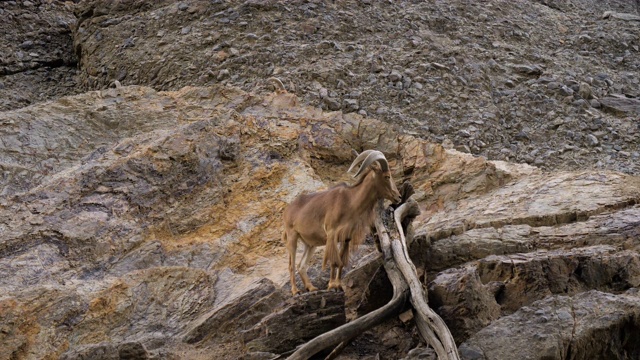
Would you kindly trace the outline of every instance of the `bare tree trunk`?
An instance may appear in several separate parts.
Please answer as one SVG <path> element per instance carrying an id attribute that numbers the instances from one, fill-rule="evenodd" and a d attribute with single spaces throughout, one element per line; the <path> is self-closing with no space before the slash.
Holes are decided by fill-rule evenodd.
<path id="1" fill-rule="evenodd" d="M 411 302 L 415 310 L 418 328 L 424 340 L 433 347 L 440 360 L 459 360 L 459 356 L 455 342 L 451 333 L 441 317 L 428 306 L 427 295 L 427 291 L 422 285 L 418 278 L 416 269 L 409 256 L 402 226 L 402 220 L 417 209 L 418 205 L 412 198 L 395 210 L 394 215 L 395 222 L 399 233 L 400 240 L 392 243 L 393 254 L 395 262 L 409 285 L 411 293 Z"/>

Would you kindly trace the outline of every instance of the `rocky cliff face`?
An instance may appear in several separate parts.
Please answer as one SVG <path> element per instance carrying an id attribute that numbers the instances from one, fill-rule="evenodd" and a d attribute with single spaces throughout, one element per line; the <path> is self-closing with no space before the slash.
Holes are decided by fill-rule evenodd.
<path id="1" fill-rule="evenodd" d="M 328 113 L 300 104 L 294 94 L 275 94 L 264 97 L 227 87 L 187 88 L 177 92 L 159 92 L 143 87 L 126 87 L 83 94 L 3 114 L 4 139 L 17 145 L 2 152 L 14 165 L 4 179 L 2 259 L 3 357 L 32 358 L 55 357 L 80 358 L 94 352 L 117 353 L 136 346 L 147 355 L 193 358 L 212 351 L 222 358 L 234 358 L 247 351 L 238 335 L 278 308 L 287 297 L 287 259 L 280 238 L 280 214 L 285 204 L 302 191 L 326 187 L 321 179 L 344 179 L 352 148 L 377 148 L 387 153 L 397 178 L 413 181 L 425 213 L 415 221 L 414 261 L 431 282 L 431 301 L 449 323 L 460 342 L 468 339 L 492 356 L 481 336 L 490 332 L 494 320 L 509 321 L 522 308 L 556 295 L 571 296 L 593 288 L 625 300 L 636 293 L 617 294 L 640 284 L 638 247 L 640 179 L 618 173 L 592 172 L 546 174 L 528 166 L 487 162 L 398 132 L 382 122 L 352 114 Z M 19 126 L 49 130 L 19 139 Z M 376 250 L 365 245 L 359 256 Z M 600 332 L 622 324 L 613 321 Z M 39 169 L 51 171 L 45 177 Z"/>
<path id="2" fill-rule="evenodd" d="M 598 168 L 609 167 L 637 174 L 634 105 L 637 87 L 636 70 L 637 34 L 634 20 L 600 19 L 601 2 L 442 3 L 336 2 L 138 2 L 82 1 L 77 4 L 44 1 L 2 2 L 0 10 L 21 27 L 5 25 L 8 42 L 3 67 L 4 101 L 0 129 L 0 359 L 239 359 L 268 359 L 325 330 L 381 305 L 389 288 L 372 240 L 364 244 L 353 259 L 344 294 L 290 296 L 286 253 L 280 238 L 281 211 L 296 195 L 351 180 L 345 173 L 352 159 L 351 149 L 378 149 L 385 153 L 398 181 L 412 181 L 423 214 L 414 221 L 411 255 L 429 291 L 430 304 L 447 321 L 465 359 L 501 359 L 509 356 L 536 359 L 638 358 L 640 262 L 640 177 Z M 410 316 L 404 315 L 360 336 L 340 358 L 428 358 L 433 354 L 420 347 Z M 24 60 L 24 48 L 57 44 L 61 52 L 48 61 Z M 57 98 L 72 91 L 42 81 L 43 71 L 75 84 L 85 93 Z M 625 93 L 628 111 L 606 112 L 609 95 Z M 317 287 L 326 287 L 327 274 L 320 269 L 320 250 L 310 273 Z M 475 156 L 467 151 L 543 165 L 556 171 Z M 266 87 L 272 74 L 283 79 L 290 92 L 276 93 Z M 560 141 L 573 149 L 546 154 Z M 571 59 L 581 71 L 569 73 L 563 66 Z M 540 23 L 559 28 L 550 38 Z M 622 61 L 600 55 L 621 51 Z M 517 145 L 512 154 L 500 150 L 507 143 Z M 525 159 L 530 144 L 541 150 Z M 436 144 L 446 133 L 454 143 Z M 79 77 L 69 66 L 79 60 Z M 337 26 L 324 26 L 318 14 Z M 597 55 L 600 62 L 582 67 Z M 361 32 L 348 32 L 356 22 Z M 26 25 L 36 32 L 17 31 Z M 376 14 L 378 22 L 363 20 Z M 597 77 L 602 68 L 609 78 Z"/>

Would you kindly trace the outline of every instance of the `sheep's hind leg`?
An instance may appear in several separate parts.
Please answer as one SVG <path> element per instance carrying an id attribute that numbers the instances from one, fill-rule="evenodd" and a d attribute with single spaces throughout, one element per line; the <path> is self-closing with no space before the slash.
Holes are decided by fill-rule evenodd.
<path id="1" fill-rule="evenodd" d="M 315 246 L 311 246 L 303 242 L 302 243 L 304 250 L 300 263 L 298 267 L 298 272 L 304 284 L 306 289 L 311 292 L 319 290 L 312 284 L 308 276 L 307 271 L 310 264 L 316 247 Z"/>
<path id="2" fill-rule="evenodd" d="M 288 232 L 284 231 L 282 237 L 287 249 L 289 253 L 289 268 L 291 285 L 291 289 L 293 296 L 298 295 L 299 291 L 296 285 L 295 274 L 296 253 L 297 249 L 298 233 L 294 231 Z"/>

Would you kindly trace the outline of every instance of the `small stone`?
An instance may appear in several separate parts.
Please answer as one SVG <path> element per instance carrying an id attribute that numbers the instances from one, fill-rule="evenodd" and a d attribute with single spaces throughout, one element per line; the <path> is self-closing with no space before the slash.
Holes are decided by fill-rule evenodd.
<path id="1" fill-rule="evenodd" d="M 570 96 L 574 94 L 574 91 L 570 88 L 565 85 L 564 85 L 559 88 L 559 90 L 560 94 L 564 96 Z"/>
<path id="2" fill-rule="evenodd" d="M 439 63 L 433 62 L 431 64 L 434 68 L 442 70 L 450 70 L 447 66 Z"/>
<path id="3" fill-rule="evenodd" d="M 514 137 L 518 140 L 522 140 L 529 139 L 529 137 L 525 131 L 521 131 Z"/>
<path id="4" fill-rule="evenodd" d="M 472 136 L 470 132 L 466 130 L 463 129 L 458 132 L 458 135 L 464 137 L 468 138 Z"/>
<path id="5" fill-rule="evenodd" d="M 596 146 L 600 143 L 599 142 L 596 136 L 592 134 L 588 134 L 586 137 L 586 142 L 587 140 L 588 145 L 592 146 Z"/>
<path id="6" fill-rule="evenodd" d="M 518 64 L 519 65 L 514 65 L 513 68 L 516 72 L 527 75 L 540 75 L 542 74 L 542 70 L 539 66 L 535 65 L 531 66 Z"/>
<path id="7" fill-rule="evenodd" d="M 340 109 L 341 108 L 340 103 L 335 99 L 330 97 L 326 97 L 323 99 L 329 110 L 336 111 Z"/>
<path id="8" fill-rule="evenodd" d="M 390 81 L 395 82 L 397 82 L 401 80 L 402 78 L 402 74 L 397 70 L 392 70 L 388 77 Z"/>
<path id="9" fill-rule="evenodd" d="M 133 38 L 131 37 L 130 37 L 126 39 L 125 40 L 123 44 L 123 48 L 128 48 L 133 47 L 135 46 L 135 42 Z"/>
<path id="10" fill-rule="evenodd" d="M 579 99 L 571 103 L 575 107 L 582 108 L 586 108 L 590 106 L 590 103 L 583 99 Z"/>
<path id="11" fill-rule="evenodd" d="M 144 345 L 139 342 L 129 342 L 127 343 L 123 343 L 118 346 L 118 354 L 120 359 L 134 359 L 139 360 L 148 359 L 149 355 Z"/>
<path id="12" fill-rule="evenodd" d="M 355 90 L 350 92 L 349 97 L 356 99 L 361 97 L 362 96 L 362 92 L 358 90 Z"/>
<path id="13" fill-rule="evenodd" d="M 344 107 L 345 112 L 354 112 L 358 110 L 359 108 L 358 100 L 354 99 L 345 99 L 344 102 L 343 109 Z"/>
<path id="14" fill-rule="evenodd" d="M 180 11 L 184 11 L 188 9 L 189 7 L 188 5 L 184 3 L 180 3 L 179 5 L 178 3 L 178 8 Z"/>
<path id="15" fill-rule="evenodd" d="M 404 323 L 406 324 L 408 322 L 412 319 L 413 319 L 413 311 L 410 309 L 404 312 L 399 315 L 399 319 Z"/>
<path id="16" fill-rule="evenodd" d="M 593 98 L 591 87 L 586 83 L 582 82 L 579 86 L 578 95 L 583 98 L 581 99 L 589 100 Z"/>
<path id="17" fill-rule="evenodd" d="M 221 69 L 217 76 L 217 80 L 219 81 L 224 79 L 225 78 L 229 77 L 230 73 L 228 69 Z"/>
<path id="18" fill-rule="evenodd" d="M 561 84 L 557 82 L 553 81 L 547 84 L 547 88 L 550 90 L 554 90 L 560 88 Z"/>
<path id="19" fill-rule="evenodd" d="M 184 35 L 189 34 L 191 32 L 191 28 L 190 26 L 186 26 L 181 29 L 181 34 Z"/>

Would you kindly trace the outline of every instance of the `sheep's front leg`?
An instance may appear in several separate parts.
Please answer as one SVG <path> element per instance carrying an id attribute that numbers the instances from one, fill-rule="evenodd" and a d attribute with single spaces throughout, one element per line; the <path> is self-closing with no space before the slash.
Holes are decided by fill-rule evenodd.
<path id="1" fill-rule="evenodd" d="M 342 245 L 340 252 L 340 264 L 337 268 L 337 271 L 335 279 L 336 288 L 340 290 L 344 291 L 341 280 L 343 268 L 348 264 L 350 253 L 349 244 L 350 246 L 350 239 L 347 239 Z"/>
<path id="2" fill-rule="evenodd" d="M 338 265 L 337 267 L 334 263 L 330 264 L 330 279 L 329 281 L 327 290 L 331 290 L 335 289 L 337 291 L 342 289 L 341 287 L 340 280 L 336 278 L 338 277 L 335 275 L 337 275 Z"/>

